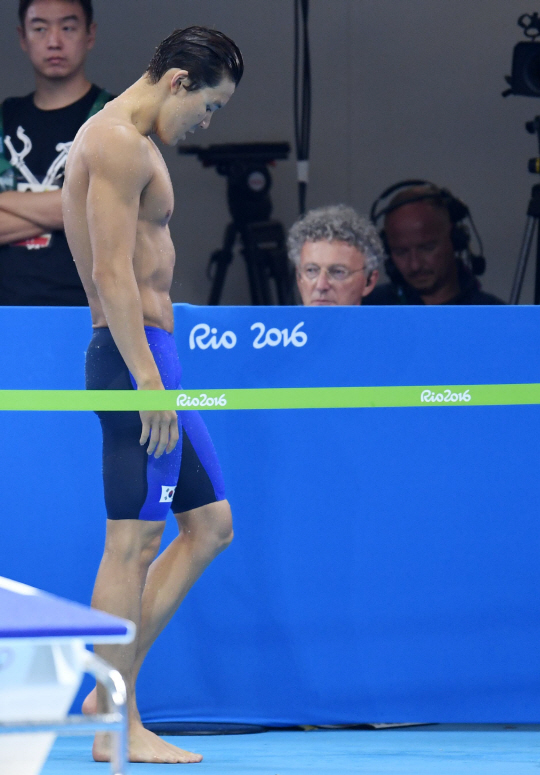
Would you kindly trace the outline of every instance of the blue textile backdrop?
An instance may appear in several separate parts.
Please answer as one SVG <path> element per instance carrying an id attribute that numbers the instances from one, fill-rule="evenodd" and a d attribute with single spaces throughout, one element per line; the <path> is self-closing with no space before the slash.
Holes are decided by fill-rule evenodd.
<path id="1" fill-rule="evenodd" d="M 205 417 L 221 459 L 235 521 L 235 541 L 205 573 L 148 657 L 139 685 L 139 701 L 144 721 L 222 721 L 277 725 L 401 721 L 480 722 L 540 722 L 539 623 L 539 406 L 476 407 L 432 406 L 419 408 L 205 412 Z M 187 388 L 474 384 L 540 382 L 540 309 L 533 307 L 208 308 L 176 305 L 176 334 Z M 99 421 L 90 413 L 12 413 L 0 414 L 3 528 L 0 543 L 0 574 L 88 603 L 103 544 L 105 515 L 102 499 Z M 91 331 L 86 309 L 1 308 L 2 353 L 0 388 L 82 388 L 84 355 Z M 174 536 L 175 522 L 170 519 L 165 538 Z"/>

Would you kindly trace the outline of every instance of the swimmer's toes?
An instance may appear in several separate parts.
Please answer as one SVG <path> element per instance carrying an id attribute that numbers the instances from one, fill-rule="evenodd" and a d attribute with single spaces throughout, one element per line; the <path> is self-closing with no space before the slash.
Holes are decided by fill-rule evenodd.
<path id="1" fill-rule="evenodd" d="M 173 745 L 141 726 L 133 724 L 132 731 L 130 735 L 130 761 L 134 762 L 165 763 L 198 763 L 203 759 L 202 755 L 183 750 Z"/>
<path id="2" fill-rule="evenodd" d="M 179 752 L 177 760 L 178 763 L 198 763 L 202 761 L 203 757 L 202 755 L 182 750 L 183 749 L 178 749 Z"/>
<path id="3" fill-rule="evenodd" d="M 175 761 L 179 763 L 197 763 L 203 760 L 203 756 L 200 754 L 194 753 L 180 748 L 174 745 L 163 738 L 160 738 L 170 751 L 172 755 L 176 757 Z"/>

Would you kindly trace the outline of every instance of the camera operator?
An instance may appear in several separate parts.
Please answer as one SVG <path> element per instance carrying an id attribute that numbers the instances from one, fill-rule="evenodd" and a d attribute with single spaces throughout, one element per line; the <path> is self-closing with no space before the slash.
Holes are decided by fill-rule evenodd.
<path id="1" fill-rule="evenodd" d="M 365 297 L 372 292 L 378 278 L 378 266 L 384 255 L 383 246 L 372 223 L 366 218 L 359 215 L 350 206 L 338 205 L 311 210 L 291 227 L 288 237 L 288 254 L 296 269 L 297 283 L 302 302 L 306 306 L 360 305 Z"/>
<path id="2" fill-rule="evenodd" d="M 442 304 L 471 305 L 504 304 L 496 296 L 483 292 L 475 274 L 481 274 L 485 266 L 483 257 L 471 255 L 469 248 L 469 232 L 461 222 L 469 216 L 468 208 L 448 191 L 426 182 L 404 188 L 401 183 L 388 189 L 375 203 L 371 212 L 373 221 L 384 216 L 384 229 L 380 234 L 387 254 L 385 266 L 390 282 L 377 287 L 366 303 L 377 305 L 416 304 L 438 305 Z M 377 215 L 376 208 L 379 202 L 398 188 L 402 188 Z M 462 258 L 465 253 L 471 261 L 471 269 Z"/>

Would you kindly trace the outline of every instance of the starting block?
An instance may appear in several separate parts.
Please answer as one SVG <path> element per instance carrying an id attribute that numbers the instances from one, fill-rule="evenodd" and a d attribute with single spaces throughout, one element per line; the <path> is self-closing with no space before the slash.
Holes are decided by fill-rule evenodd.
<path id="1" fill-rule="evenodd" d="M 112 775 L 124 775 L 126 767 L 127 727 L 125 685 L 120 673 L 86 648 L 86 644 L 129 643 L 134 639 L 135 629 L 133 623 L 90 608 L 40 591 L 24 584 L 0 577 L 0 772 L 4 775 L 38 775 L 58 734 L 79 735 L 92 734 L 96 731 L 112 732 L 114 741 L 111 763 Z M 67 715 L 85 672 L 92 674 L 107 690 L 109 701 L 108 713 L 91 716 Z"/>

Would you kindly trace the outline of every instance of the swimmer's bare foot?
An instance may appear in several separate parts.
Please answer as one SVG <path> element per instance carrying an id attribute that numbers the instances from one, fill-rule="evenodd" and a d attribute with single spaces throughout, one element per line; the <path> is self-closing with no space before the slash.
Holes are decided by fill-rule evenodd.
<path id="1" fill-rule="evenodd" d="M 97 700 L 97 691 L 95 687 L 87 696 L 82 703 L 82 713 L 86 715 L 94 715 L 98 713 Z M 130 717 L 136 720 L 140 723 L 142 723 L 136 704 L 134 695 L 130 704 Z"/>
<path id="2" fill-rule="evenodd" d="M 82 704 L 82 713 L 86 715 L 93 715 L 97 714 L 97 692 L 96 687 L 89 693 L 85 699 Z"/>
<path id="3" fill-rule="evenodd" d="M 196 763 L 202 760 L 202 755 L 186 751 L 166 742 L 139 724 L 135 723 L 130 726 L 129 743 L 129 762 L 164 763 Z M 105 733 L 98 733 L 95 738 L 92 753 L 95 762 L 104 762 L 110 760 L 110 736 Z"/>

